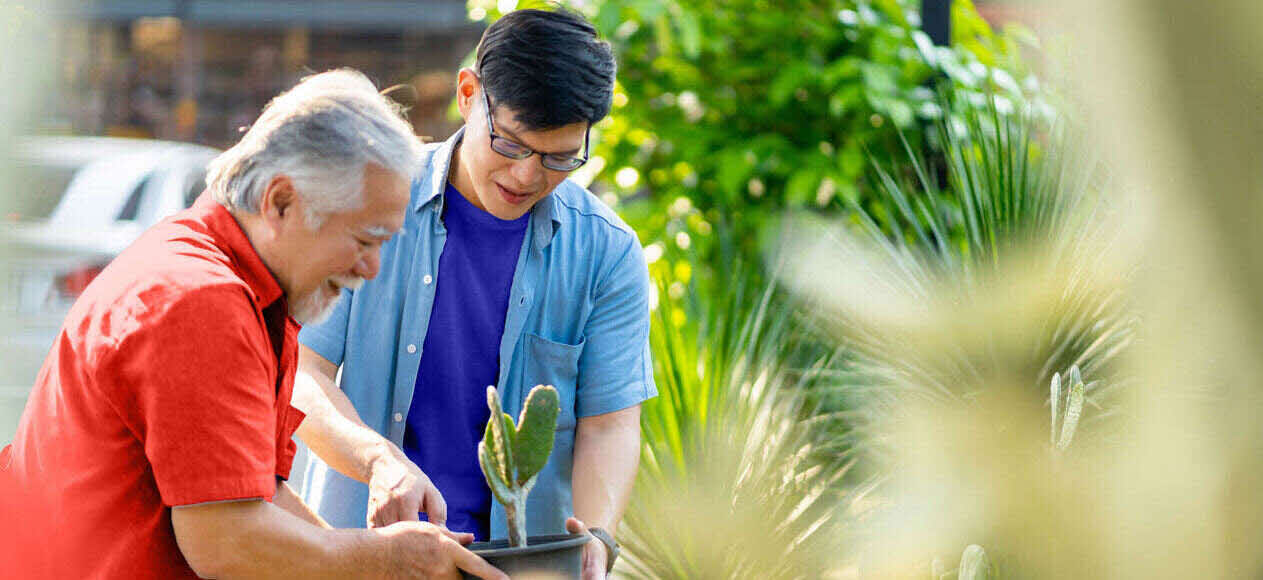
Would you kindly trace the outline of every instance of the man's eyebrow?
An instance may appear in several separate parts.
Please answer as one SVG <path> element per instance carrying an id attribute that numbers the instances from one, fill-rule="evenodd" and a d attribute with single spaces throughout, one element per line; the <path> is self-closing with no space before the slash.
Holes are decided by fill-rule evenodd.
<path id="1" fill-rule="evenodd" d="M 362 230 L 364 234 L 372 237 L 381 238 L 389 238 L 398 233 L 401 230 L 391 230 L 388 228 L 380 226 L 368 226 Z"/>
<path id="2" fill-rule="evenodd" d="M 529 148 L 534 149 L 524 143 L 521 137 L 516 132 L 509 128 L 504 126 L 500 123 L 497 123 L 496 127 L 497 133 L 503 133 L 518 143 Z M 576 148 L 558 152 L 550 152 L 536 151 L 539 153 L 546 155 L 551 155 L 574 156 L 580 151 L 580 148 Z"/>

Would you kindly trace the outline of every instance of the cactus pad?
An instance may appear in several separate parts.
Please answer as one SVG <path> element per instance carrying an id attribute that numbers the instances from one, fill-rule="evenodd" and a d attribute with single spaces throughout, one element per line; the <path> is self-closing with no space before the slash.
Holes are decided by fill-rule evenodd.
<path id="1" fill-rule="evenodd" d="M 483 473 L 494 496 L 504 507 L 509 520 L 508 524 L 511 546 L 526 546 L 525 529 L 525 500 L 540 470 L 546 465 L 554 443 L 556 421 L 560 411 L 558 393 L 552 385 L 538 385 L 529 392 L 516 427 L 511 416 L 503 412 L 496 389 L 492 386 L 487 387 L 487 398 L 490 415 L 483 438 L 478 447 L 478 457 Z"/>
<path id="2" fill-rule="evenodd" d="M 557 419 L 559 412 L 559 394 L 553 386 L 536 386 L 528 395 L 519 420 L 513 443 L 513 453 L 517 469 L 517 485 L 523 485 L 540 471 L 546 464 L 553 446 Z"/>

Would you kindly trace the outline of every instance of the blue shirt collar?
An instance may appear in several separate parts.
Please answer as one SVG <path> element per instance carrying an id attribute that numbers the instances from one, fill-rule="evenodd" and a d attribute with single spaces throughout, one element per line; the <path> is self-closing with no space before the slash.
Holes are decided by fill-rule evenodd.
<path id="1" fill-rule="evenodd" d="M 421 176 L 417 184 L 419 191 L 415 211 L 419 211 L 436 201 L 435 211 L 442 212 L 444 196 L 452 157 L 463 136 L 465 128 L 462 127 L 433 151 L 434 162 L 430 164 L 430 172 Z M 543 248 L 549 244 L 561 222 L 554 191 L 539 201 L 531 210 L 530 228 L 536 247 Z M 557 188 L 564 187 L 567 182 L 563 182 Z"/>

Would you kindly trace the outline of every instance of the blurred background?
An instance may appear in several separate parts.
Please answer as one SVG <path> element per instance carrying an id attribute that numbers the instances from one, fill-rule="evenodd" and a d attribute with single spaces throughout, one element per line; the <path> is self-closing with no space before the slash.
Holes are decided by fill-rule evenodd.
<path id="1" fill-rule="evenodd" d="M 1263 578 L 1263 451 L 1261 375 L 1263 164 L 1263 46 L 1256 41 L 1263 5 L 1255 0 L 996 1 L 944 0 L 577 0 L 565 4 L 586 14 L 614 46 L 620 65 L 613 112 L 593 133 L 593 159 L 573 176 L 617 210 L 639 233 L 654 282 L 652 347 L 660 396 L 644 406 L 641 470 L 619 537 L 625 548 L 616 575 L 633 578 Z M 383 86 L 412 85 L 410 118 L 419 134 L 441 140 L 458 126 L 450 108 L 454 77 L 486 25 L 511 9 L 541 5 L 533 0 L 311 1 L 172 0 L 75 3 L 0 2 L 0 29 L 7 39 L 0 79 L 9 90 L 0 113 L 0 233 L 5 285 L 0 342 L 0 443 L 11 438 L 29 387 L 69 305 L 106 263 L 149 225 L 186 205 L 201 191 L 205 162 L 236 139 L 271 97 L 310 72 L 352 65 Z"/>

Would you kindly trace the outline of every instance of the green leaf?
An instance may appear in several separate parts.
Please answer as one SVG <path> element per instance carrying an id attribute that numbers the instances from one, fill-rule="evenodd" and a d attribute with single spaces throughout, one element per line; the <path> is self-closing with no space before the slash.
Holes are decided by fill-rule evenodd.
<path id="1" fill-rule="evenodd" d="M 1071 385 L 1067 399 L 1065 419 L 1057 446 L 1058 450 L 1066 450 L 1072 441 L 1082 412 L 1085 397 L 1085 385 L 1079 381 Z"/>
<path id="2" fill-rule="evenodd" d="M 1050 427 L 1050 443 L 1056 444 L 1056 437 L 1059 415 L 1059 407 L 1061 400 L 1061 378 L 1059 373 L 1055 373 L 1052 379 L 1050 389 L 1051 420 Z"/>
<path id="3" fill-rule="evenodd" d="M 478 445 L 478 456 L 484 477 L 497 501 L 502 505 L 506 505 L 512 498 L 512 492 L 503 479 L 495 474 L 495 471 L 491 466 L 496 461 L 492 458 L 485 440 Z"/>
<path id="4" fill-rule="evenodd" d="M 768 90 L 768 98 L 775 105 L 782 106 L 790 100 L 800 88 L 805 88 L 808 80 L 813 74 L 811 67 L 804 63 L 797 63 L 780 71 L 773 79 Z"/>
<path id="5" fill-rule="evenodd" d="M 484 432 L 484 440 L 488 448 L 488 456 L 492 460 L 491 471 L 500 478 L 507 485 L 514 481 L 513 475 L 515 471 L 513 452 L 513 435 L 515 431 L 512 418 L 502 411 L 497 391 L 492 385 L 487 387 L 487 398 L 490 411 L 490 417 Z M 500 417 L 499 421 L 494 419 Z"/>
<path id="6" fill-rule="evenodd" d="M 787 183 L 785 193 L 786 203 L 791 206 L 802 206 L 812 202 L 821 179 L 819 171 L 813 170 L 801 170 L 793 174 Z"/>
<path id="7" fill-rule="evenodd" d="M 700 55 L 702 34 L 699 20 L 692 12 L 677 11 L 675 23 L 679 29 L 681 46 L 684 56 L 690 59 L 696 59 Z"/>
<path id="8" fill-rule="evenodd" d="M 529 393 L 519 419 L 519 426 L 514 437 L 513 455 L 517 465 L 516 483 L 520 487 L 536 475 L 546 464 L 553 446 L 557 419 L 560 410 L 558 393 L 552 385 L 537 385 Z"/>

